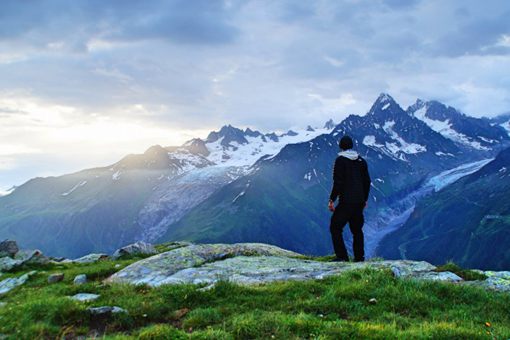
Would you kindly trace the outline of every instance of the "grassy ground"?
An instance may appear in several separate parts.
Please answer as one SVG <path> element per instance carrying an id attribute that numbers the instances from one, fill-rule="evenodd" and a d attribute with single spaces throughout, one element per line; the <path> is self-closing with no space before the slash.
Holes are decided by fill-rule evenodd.
<path id="1" fill-rule="evenodd" d="M 154 287 L 102 284 L 103 279 L 119 269 L 114 266 L 119 263 L 123 267 L 136 260 L 132 258 L 120 261 L 107 261 L 86 265 L 51 265 L 40 271 L 24 285 L 0 297 L 7 305 L 0 307 L 0 333 L 14 339 L 54 338 L 67 339 L 81 335 L 98 336 L 107 339 L 258 339 L 294 339 L 387 338 L 510 339 L 510 294 L 491 292 L 474 287 L 396 279 L 387 271 L 366 270 L 352 272 L 319 281 L 275 283 L 256 287 L 244 287 L 225 282 L 220 283 L 210 290 L 200 291 L 198 286 L 186 285 Z M 103 305 L 120 306 L 130 312 L 106 318 L 91 317 L 86 311 L 86 307 Z M 73 301 L 66 297 L 83 292 L 101 294 L 98 300 L 86 303 Z M 48 274 L 61 271 L 66 275 L 63 283 L 47 284 Z M 92 282 L 79 286 L 72 285 L 73 277 L 86 273 Z M 18 276 L 30 269 L 26 269 L 0 277 Z M 373 297 L 377 302 L 370 302 Z"/>

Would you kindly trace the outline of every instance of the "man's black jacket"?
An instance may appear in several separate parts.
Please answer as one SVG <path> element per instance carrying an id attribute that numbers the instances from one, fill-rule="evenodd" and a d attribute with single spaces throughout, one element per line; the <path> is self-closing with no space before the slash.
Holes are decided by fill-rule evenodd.
<path id="1" fill-rule="evenodd" d="M 368 200 L 371 182 L 366 161 L 359 155 L 357 159 L 353 160 L 343 156 L 340 156 L 336 158 L 333 170 L 333 187 L 329 198 L 334 202 L 338 196 L 340 204 L 354 204 L 363 203 Z"/>

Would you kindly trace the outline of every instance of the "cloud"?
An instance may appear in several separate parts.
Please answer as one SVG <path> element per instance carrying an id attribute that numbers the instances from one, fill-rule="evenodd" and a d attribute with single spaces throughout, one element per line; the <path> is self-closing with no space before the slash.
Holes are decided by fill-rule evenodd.
<path id="1" fill-rule="evenodd" d="M 335 0 L 300 1 L 288 0 L 220 0 L 88 1 L 40 0 L 18 1 L 4 0 L 0 4 L 0 144 L 44 150 L 40 153 L 12 155 L 9 164 L 16 164 L 11 172 L 1 171 L 4 181 L 38 173 L 52 173 L 115 161 L 124 152 L 141 151 L 152 144 L 177 144 L 227 123 L 264 130 L 285 130 L 293 126 L 321 125 L 329 118 L 339 121 L 350 113 L 364 114 L 380 92 L 389 92 L 406 107 L 417 98 L 441 100 L 471 115 L 493 115 L 510 109 L 510 3 L 506 1 L 467 1 Z M 46 168 L 30 163 L 37 159 L 39 165 L 45 157 L 53 160 L 54 168 Z M 95 129 L 101 132 L 92 149 L 86 142 Z M 144 132 L 129 140 L 134 126 L 143 127 Z M 86 162 L 70 156 L 80 149 Z"/>

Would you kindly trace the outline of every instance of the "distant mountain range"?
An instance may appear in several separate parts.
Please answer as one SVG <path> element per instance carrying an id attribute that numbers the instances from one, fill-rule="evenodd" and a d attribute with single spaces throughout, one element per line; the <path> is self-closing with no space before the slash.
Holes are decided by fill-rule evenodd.
<path id="1" fill-rule="evenodd" d="M 436 263 L 443 263 L 447 260 L 452 260 L 456 263 L 467 267 L 498 270 L 499 269 L 510 269 L 510 147 L 499 153 L 497 157 L 479 170 L 436 192 L 418 203 L 416 208 L 402 228 L 386 236 L 380 244 L 380 254 L 387 258 L 419 259 Z"/>
<path id="2" fill-rule="evenodd" d="M 23 247 L 43 249 L 47 253 L 64 256 L 77 256 L 94 251 L 112 251 L 122 245 L 140 239 L 152 242 L 166 232 L 167 225 L 177 221 L 190 210 L 223 186 L 250 172 L 250 168 L 260 157 L 275 155 L 287 144 L 301 142 L 330 131 L 333 124 L 330 120 L 324 128 L 314 129 L 310 128 L 278 134 L 274 133 L 265 134 L 249 129 L 242 130 L 228 125 L 215 132 L 211 132 L 205 140 L 195 138 L 178 147 L 151 146 L 144 154 L 129 155 L 110 166 L 85 170 L 64 176 L 33 179 L 10 191 L 8 195 L 0 197 L 0 237 L 16 238 Z"/>
<path id="3" fill-rule="evenodd" d="M 324 254 L 332 252 L 328 226 L 330 213 L 325 209 L 330 188 L 332 165 L 338 151 L 338 140 L 344 133 L 353 136 L 357 150 L 368 162 L 373 182 L 366 218 L 367 251 L 374 256 L 379 242 L 402 224 L 424 194 L 426 185 L 433 177 L 453 168 L 493 157 L 510 143 L 510 138 L 500 122 L 466 116 L 455 109 L 435 101 L 425 102 L 419 99 L 405 111 L 388 94 L 381 94 L 366 115 L 351 115 L 338 124 L 328 121 L 321 129 L 307 128 L 282 134 L 243 130 L 228 125 L 210 134 L 206 139 L 194 139 L 178 147 L 153 146 L 142 155 L 130 155 L 108 167 L 91 169 L 60 177 L 38 178 L 29 181 L 0 199 L 0 236 L 18 239 L 23 247 L 40 248 L 51 255 L 76 256 L 95 251 L 111 251 L 126 243 L 140 239 L 148 241 L 189 240 L 200 242 L 263 242 L 310 254 Z"/>

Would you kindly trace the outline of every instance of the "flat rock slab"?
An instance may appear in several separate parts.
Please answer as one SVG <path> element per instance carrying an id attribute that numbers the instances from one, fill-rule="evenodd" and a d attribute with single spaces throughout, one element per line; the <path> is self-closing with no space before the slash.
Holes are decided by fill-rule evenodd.
<path id="1" fill-rule="evenodd" d="M 108 259 L 109 255 L 108 254 L 96 253 L 92 253 L 76 259 L 72 260 L 67 259 L 60 262 L 65 263 L 92 263 Z"/>
<path id="2" fill-rule="evenodd" d="M 117 306 L 103 306 L 99 307 L 91 307 L 86 309 L 93 315 L 104 315 L 122 313 L 127 313 L 127 310 L 124 309 Z"/>
<path id="3" fill-rule="evenodd" d="M 278 247 L 265 244 L 249 243 L 239 243 L 237 244 L 198 244 L 172 250 L 134 263 L 111 276 L 106 282 L 112 282 L 138 284 L 147 284 L 151 286 L 158 286 L 164 284 L 195 283 L 202 283 L 213 284 L 221 279 L 242 284 L 256 284 L 277 281 L 318 279 L 337 274 L 344 271 L 368 267 L 375 268 L 387 268 L 397 272 L 399 277 L 421 277 L 425 279 L 452 281 L 450 276 L 432 272 L 436 267 L 426 262 L 420 261 L 387 261 L 356 263 L 332 262 L 322 262 L 303 259 L 301 254 L 285 250 Z"/>
<path id="4" fill-rule="evenodd" d="M 265 244 L 251 243 L 238 243 L 236 244 L 196 244 L 175 249 L 148 258 L 134 263 L 111 276 L 107 281 L 110 282 L 120 282 L 141 284 L 144 283 L 155 286 L 160 284 L 179 271 L 184 269 L 202 266 L 203 264 L 222 260 L 238 256 L 259 256 L 263 255 L 270 256 L 293 257 L 301 256 L 300 254 L 282 249 L 278 247 Z"/>
<path id="5" fill-rule="evenodd" d="M 72 296 L 68 297 L 73 300 L 84 302 L 87 302 L 95 300 L 101 296 L 97 294 L 83 293 L 79 293 Z"/>
<path id="6" fill-rule="evenodd" d="M 8 292 L 16 287 L 21 285 L 25 283 L 30 277 L 36 273 L 36 271 L 32 271 L 30 272 L 25 274 L 19 277 L 15 278 L 9 278 L 5 279 L 2 281 L 0 281 L 0 295 L 6 294 Z"/>
<path id="7" fill-rule="evenodd" d="M 481 281 L 476 281 L 470 282 L 470 284 L 494 290 L 510 292 L 510 271 L 479 271 L 486 275 L 488 279 Z"/>
<path id="8" fill-rule="evenodd" d="M 482 281 L 465 281 L 457 275 L 451 272 L 437 272 L 435 266 L 425 261 L 397 260 L 391 261 L 371 261 L 358 263 L 346 262 L 323 262 L 306 259 L 303 255 L 266 244 L 252 243 L 240 243 L 236 244 L 193 244 L 175 249 L 135 262 L 116 273 L 105 281 L 110 282 L 136 284 L 147 284 L 151 286 L 157 286 L 165 284 L 206 284 L 203 290 L 210 289 L 216 282 L 223 280 L 243 284 L 260 284 L 277 281 L 320 279 L 350 270 L 367 268 L 378 269 L 389 269 L 395 277 L 466 284 L 501 291 L 510 291 L 510 272 L 497 272 L 487 271 L 483 272 L 488 278 Z"/>

